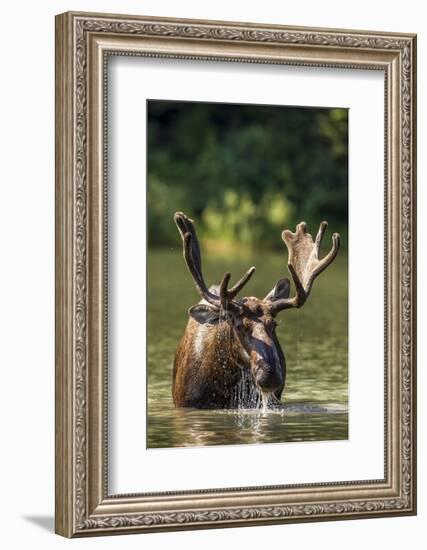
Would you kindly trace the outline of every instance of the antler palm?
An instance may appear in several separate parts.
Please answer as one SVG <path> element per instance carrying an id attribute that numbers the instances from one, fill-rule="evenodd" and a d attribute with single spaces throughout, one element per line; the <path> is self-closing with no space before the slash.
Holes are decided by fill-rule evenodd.
<path id="1" fill-rule="evenodd" d="M 294 307 L 301 307 L 305 302 L 311 290 L 314 280 L 334 259 L 338 252 L 340 244 L 340 236 L 336 232 L 332 236 L 332 249 L 323 259 L 319 259 L 320 246 L 327 227 L 327 222 L 321 222 L 315 241 L 312 237 L 311 234 L 307 233 L 307 226 L 305 222 L 298 223 L 295 233 L 285 229 L 282 233 L 282 238 L 288 249 L 288 268 L 294 282 L 296 290 L 296 297 L 289 299 L 284 299 L 275 301 L 272 306 L 272 313 L 276 314 L 283 309 Z"/>

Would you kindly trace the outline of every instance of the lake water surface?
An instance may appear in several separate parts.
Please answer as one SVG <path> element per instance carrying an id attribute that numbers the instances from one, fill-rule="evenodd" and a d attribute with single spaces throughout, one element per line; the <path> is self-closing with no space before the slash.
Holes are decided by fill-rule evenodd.
<path id="1" fill-rule="evenodd" d="M 175 409 L 172 400 L 172 373 L 174 353 L 188 321 L 187 309 L 198 302 L 199 298 L 185 264 L 180 250 L 155 250 L 148 253 L 148 384 L 147 444 L 148 448 L 329 440 L 348 439 L 348 337 L 347 258 L 342 250 L 335 261 L 315 282 L 311 295 L 302 309 L 285 311 L 278 315 L 277 333 L 286 357 L 287 365 L 286 385 L 282 397 L 283 409 L 278 411 L 240 410 L 217 410 Z M 225 271 L 231 271 L 231 285 L 253 264 L 258 269 L 243 291 L 243 295 L 264 297 L 280 277 L 288 276 L 285 252 L 227 257 L 209 254 L 204 261 L 203 270 L 207 285 L 219 283 Z"/>

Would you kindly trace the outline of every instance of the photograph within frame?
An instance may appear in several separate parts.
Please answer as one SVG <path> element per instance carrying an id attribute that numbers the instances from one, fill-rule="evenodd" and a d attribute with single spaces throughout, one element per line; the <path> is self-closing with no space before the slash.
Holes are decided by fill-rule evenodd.
<path id="1" fill-rule="evenodd" d="M 348 109 L 162 100 L 147 100 L 147 369 L 147 448 L 334 440 L 348 440 Z M 231 271 L 236 279 L 252 264 L 258 269 L 241 296 L 258 296 L 257 308 L 268 294 L 270 300 L 289 297 L 290 289 L 278 288 L 289 283 L 286 263 L 288 242 L 281 239 L 283 229 L 312 233 L 314 238 L 321 222 L 326 218 L 330 227 L 319 252 L 319 258 L 325 257 L 331 246 L 331 233 L 339 232 L 341 245 L 337 258 L 317 280 L 304 308 L 279 312 L 259 318 L 239 336 L 235 325 L 242 326 L 243 315 L 217 319 L 209 310 L 209 319 L 190 320 L 185 332 L 188 313 L 201 308 L 193 305 L 200 299 L 184 261 L 178 221 L 173 214 L 182 210 L 195 219 L 193 227 L 201 237 L 202 277 L 218 285 L 224 272 Z M 266 370 L 276 363 L 284 375 L 277 380 L 278 390 L 264 393 L 253 377 L 253 367 L 260 375 L 262 359 L 267 359 Z M 232 356 L 236 343 L 259 359 L 253 362 Z M 276 324 L 277 320 L 273 344 L 266 326 L 270 322 Z M 218 325 L 231 327 L 231 332 L 216 329 Z M 286 359 L 278 359 L 283 355 L 280 341 L 284 342 Z M 308 229 L 298 224 L 305 221 Z"/>

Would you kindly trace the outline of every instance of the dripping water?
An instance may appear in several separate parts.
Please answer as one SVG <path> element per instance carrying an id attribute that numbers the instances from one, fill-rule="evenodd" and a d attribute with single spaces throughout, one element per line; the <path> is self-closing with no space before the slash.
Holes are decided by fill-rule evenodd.
<path id="1" fill-rule="evenodd" d="M 233 389 L 232 400 L 232 404 L 233 408 L 242 409 L 247 409 L 262 408 L 266 412 L 271 392 L 261 392 L 256 386 L 253 381 L 252 374 L 248 368 L 240 367 L 241 371 L 241 375 L 240 379 Z"/>
<path id="2" fill-rule="evenodd" d="M 268 391 L 268 392 L 262 390 L 261 392 L 262 404 L 262 412 L 266 412 L 268 409 L 268 405 L 270 397 L 272 393 L 273 392 Z"/>

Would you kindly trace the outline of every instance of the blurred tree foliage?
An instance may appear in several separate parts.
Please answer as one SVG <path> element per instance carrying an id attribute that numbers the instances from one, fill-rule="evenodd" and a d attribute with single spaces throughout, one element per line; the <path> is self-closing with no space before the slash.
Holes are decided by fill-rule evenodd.
<path id="1" fill-rule="evenodd" d="M 224 249 L 242 246 L 251 247 L 281 247 L 280 232 L 285 226 L 289 228 L 304 219 L 314 233 L 321 219 L 328 220 L 332 230 L 346 234 L 348 209 L 348 111 L 343 109 L 309 108 L 163 101 L 148 101 L 148 224 L 150 245 L 176 245 L 177 233 L 173 220 L 173 213 L 180 210 L 197 220 L 197 229 L 207 243 Z"/>

